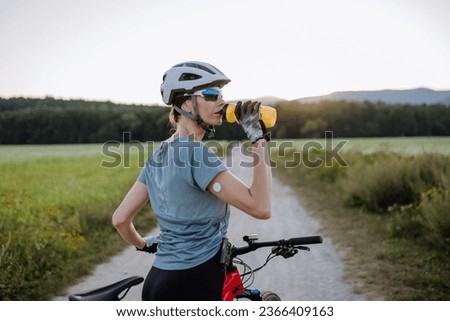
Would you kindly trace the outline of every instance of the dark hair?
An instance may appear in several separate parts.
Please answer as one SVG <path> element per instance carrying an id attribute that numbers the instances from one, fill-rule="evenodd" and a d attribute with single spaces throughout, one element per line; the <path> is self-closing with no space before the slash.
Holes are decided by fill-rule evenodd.
<path id="1" fill-rule="evenodd" d="M 174 103 L 172 104 L 178 107 L 181 108 L 181 107 L 185 101 L 187 101 L 190 97 L 191 96 L 187 96 L 181 95 L 183 96 L 179 96 L 174 98 Z"/>
<path id="2" fill-rule="evenodd" d="M 180 113 L 174 108 L 172 108 L 169 114 L 169 121 L 172 127 L 172 130 L 176 130 L 179 116 L 180 116 Z M 184 103 L 186 101 L 191 97 L 187 96 L 182 95 L 184 96 L 179 96 L 174 98 L 174 103 L 173 105 L 178 107 L 181 108 L 181 107 Z"/>
<path id="3" fill-rule="evenodd" d="M 180 116 L 180 113 L 174 108 L 172 108 L 169 114 L 169 121 L 172 127 L 172 130 L 176 130 L 179 116 Z"/>

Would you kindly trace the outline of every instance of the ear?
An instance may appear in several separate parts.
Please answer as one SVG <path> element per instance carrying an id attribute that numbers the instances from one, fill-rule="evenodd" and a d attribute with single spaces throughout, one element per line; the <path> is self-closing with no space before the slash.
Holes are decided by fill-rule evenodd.
<path id="1" fill-rule="evenodd" d="M 193 112 L 193 108 L 192 101 L 193 100 L 189 99 L 187 100 L 182 104 L 181 108 L 186 111 L 192 114 Z"/>

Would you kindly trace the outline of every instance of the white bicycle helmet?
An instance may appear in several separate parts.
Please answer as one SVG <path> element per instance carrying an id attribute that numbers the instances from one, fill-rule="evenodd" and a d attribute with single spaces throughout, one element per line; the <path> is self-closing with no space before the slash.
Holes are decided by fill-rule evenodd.
<path id="1" fill-rule="evenodd" d="M 191 94 L 200 89 L 207 87 L 222 87 L 231 81 L 225 74 L 215 67 L 208 63 L 195 61 L 188 61 L 175 65 L 163 74 L 163 81 L 161 85 L 161 93 L 163 102 L 168 105 L 173 105 L 175 97 L 187 94 Z"/>

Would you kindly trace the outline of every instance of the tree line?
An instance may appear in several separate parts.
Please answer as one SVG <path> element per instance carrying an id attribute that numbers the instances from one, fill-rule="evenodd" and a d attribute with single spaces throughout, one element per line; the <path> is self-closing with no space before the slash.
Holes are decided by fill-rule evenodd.
<path id="1" fill-rule="evenodd" d="M 169 108 L 158 106 L 134 105 L 118 104 L 107 101 L 63 100 L 50 97 L 42 98 L 0 98 L 0 144 L 54 144 L 77 143 L 103 143 L 109 141 L 118 141 L 123 142 L 125 137 L 134 141 L 158 141 L 169 137 L 171 129 L 168 120 Z M 294 102 L 283 102 L 276 105 L 278 116 L 277 125 L 271 130 L 272 137 L 277 139 L 292 138 L 310 138 L 323 137 L 326 131 L 333 131 L 334 137 L 375 137 L 408 136 L 450 136 L 450 108 L 443 105 L 388 105 L 383 103 L 335 101 L 327 101 L 314 104 L 302 104 Z M 237 124 L 225 124 L 216 128 L 215 139 L 242 140 L 245 135 Z"/>
<path id="2" fill-rule="evenodd" d="M 386 104 L 382 102 L 372 103 L 374 102 L 324 101 L 316 104 L 301 104 L 294 102 L 281 103 L 277 105 L 278 117 L 278 125 L 274 131 L 274 135 L 285 138 L 299 138 L 322 137 L 326 131 L 333 131 L 334 137 L 384 137 L 407 136 L 450 136 L 450 108 L 440 104 L 434 105 L 420 105 Z"/>

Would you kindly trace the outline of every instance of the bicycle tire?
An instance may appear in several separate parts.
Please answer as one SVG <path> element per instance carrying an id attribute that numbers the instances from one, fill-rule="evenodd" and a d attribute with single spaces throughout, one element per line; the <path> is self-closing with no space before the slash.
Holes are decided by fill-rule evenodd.
<path id="1" fill-rule="evenodd" d="M 275 293 L 271 291 L 262 291 L 260 295 L 261 295 L 261 300 L 264 301 L 281 301 L 281 298 Z"/>

